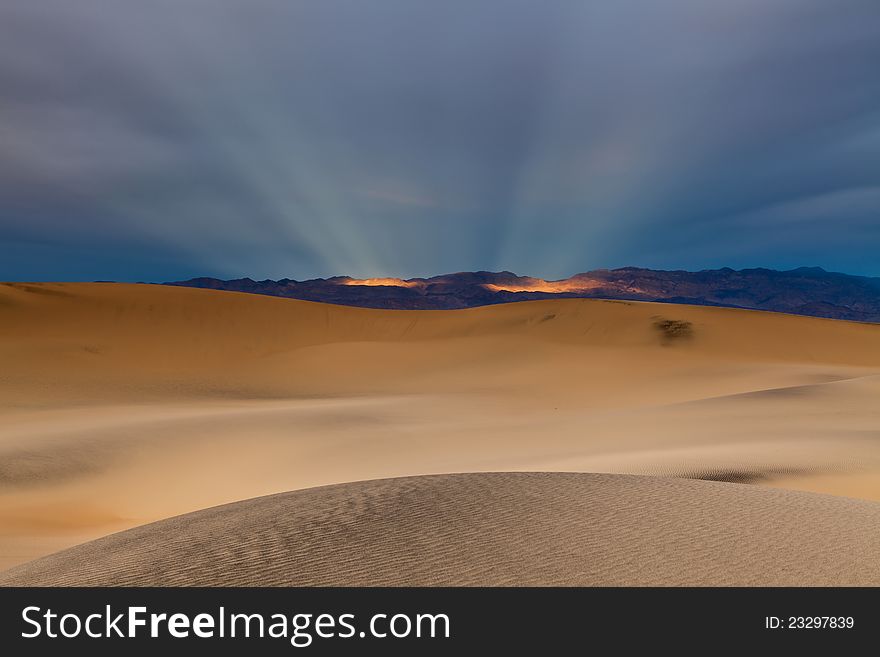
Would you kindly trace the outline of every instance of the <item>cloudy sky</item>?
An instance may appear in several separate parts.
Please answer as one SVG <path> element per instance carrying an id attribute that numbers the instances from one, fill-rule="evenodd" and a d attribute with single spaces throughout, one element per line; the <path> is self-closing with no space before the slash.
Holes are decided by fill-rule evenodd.
<path id="1" fill-rule="evenodd" d="M 880 4 L 875 0 L 176 0 L 4 0 L 0 6 L 0 280 L 169 280 L 204 274 L 223 277 L 414 276 L 461 270 L 502 269 L 554 279 L 591 268 L 633 265 L 672 268 L 817 266 L 880 277 Z"/>

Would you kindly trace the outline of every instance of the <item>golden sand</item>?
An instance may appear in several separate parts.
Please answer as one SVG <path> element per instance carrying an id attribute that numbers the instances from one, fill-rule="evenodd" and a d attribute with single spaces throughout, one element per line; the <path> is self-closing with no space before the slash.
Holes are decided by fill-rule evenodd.
<path id="1" fill-rule="evenodd" d="M 97 284 L 0 284 L 0 569 L 122 529 L 246 498 L 331 484 L 414 475 L 494 471 L 601 472 L 703 478 L 752 483 L 735 489 L 761 492 L 772 486 L 880 501 L 880 326 L 731 309 L 580 299 L 548 300 L 452 311 L 393 311 L 353 308 L 229 292 L 145 285 Z"/>

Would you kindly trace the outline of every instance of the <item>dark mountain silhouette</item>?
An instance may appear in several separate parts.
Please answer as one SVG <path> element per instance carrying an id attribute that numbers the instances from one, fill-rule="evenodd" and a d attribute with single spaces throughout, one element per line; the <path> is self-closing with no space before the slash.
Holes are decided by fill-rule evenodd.
<path id="1" fill-rule="evenodd" d="M 737 270 L 728 268 L 695 272 L 654 270 L 628 267 L 619 269 L 589 271 L 557 282 L 502 272 L 463 272 L 426 278 L 402 279 L 355 279 L 344 277 L 299 281 L 288 279 L 255 281 L 249 278 L 229 280 L 202 278 L 166 283 L 170 285 L 228 290 L 363 307 L 401 309 L 453 309 L 519 301 L 562 297 L 622 299 L 736 307 L 859 321 L 880 322 L 880 279 L 829 272 L 817 267 L 803 267 L 785 272 L 762 268 Z"/>

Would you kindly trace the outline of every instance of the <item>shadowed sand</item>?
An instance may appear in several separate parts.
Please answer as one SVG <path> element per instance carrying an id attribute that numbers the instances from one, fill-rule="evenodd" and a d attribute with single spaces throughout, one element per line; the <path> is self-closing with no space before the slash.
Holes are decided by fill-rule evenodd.
<path id="1" fill-rule="evenodd" d="M 346 482 L 414 475 L 488 471 L 555 471 L 648 474 L 746 482 L 878 500 L 880 491 L 880 326 L 729 309 L 593 300 L 551 300 L 454 311 L 381 311 L 226 292 L 143 285 L 91 284 L 0 284 L 0 569 L 119 530 L 211 506 L 273 493 Z"/>
<path id="2" fill-rule="evenodd" d="M 486 473 L 413 477 L 352 483 L 273 495 L 204 510 L 126 531 L 0 573 L 0 585 L 231 585 L 880 585 L 880 503 L 723 483 L 624 475 L 556 473 Z"/>

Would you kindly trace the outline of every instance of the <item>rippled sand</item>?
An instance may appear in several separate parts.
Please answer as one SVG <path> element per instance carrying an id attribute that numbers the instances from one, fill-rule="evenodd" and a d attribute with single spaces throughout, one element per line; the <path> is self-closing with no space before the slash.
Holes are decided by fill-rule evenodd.
<path id="1" fill-rule="evenodd" d="M 729 309 L 593 300 L 550 300 L 454 311 L 387 311 L 342 307 L 236 293 L 141 285 L 93 284 L 0 284 L 0 569 L 122 529 L 237 500 L 324 485 L 400 476 L 483 471 L 552 471 L 630 473 L 741 482 L 736 489 L 757 494 L 776 487 L 879 500 L 880 489 L 880 326 Z"/>
<path id="2" fill-rule="evenodd" d="M 269 586 L 422 585 L 880 585 L 880 504 L 831 496 L 713 482 L 628 475 L 556 473 L 488 473 L 413 477 L 344 484 L 263 497 L 200 511 L 116 534 L 1 573 L 0 584 L 59 585 Z"/>

